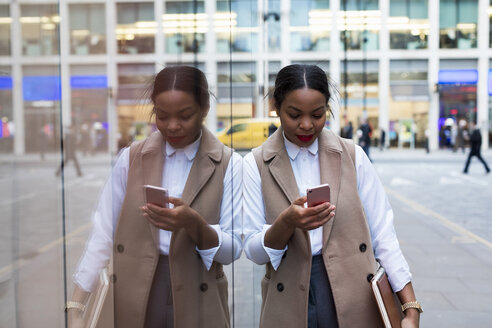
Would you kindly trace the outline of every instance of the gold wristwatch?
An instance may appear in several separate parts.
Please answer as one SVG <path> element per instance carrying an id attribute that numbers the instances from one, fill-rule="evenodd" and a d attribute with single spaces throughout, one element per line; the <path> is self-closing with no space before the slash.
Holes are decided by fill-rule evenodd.
<path id="1" fill-rule="evenodd" d="M 407 302 L 402 305 L 402 311 L 405 312 L 405 310 L 410 309 L 408 308 L 413 308 L 417 309 L 421 314 L 423 311 L 423 310 L 420 303 L 417 301 L 413 301 L 411 302 Z"/>

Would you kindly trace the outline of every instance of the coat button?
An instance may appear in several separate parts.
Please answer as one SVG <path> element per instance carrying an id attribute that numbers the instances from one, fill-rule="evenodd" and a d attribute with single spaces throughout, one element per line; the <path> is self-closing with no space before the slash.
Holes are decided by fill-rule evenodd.
<path id="1" fill-rule="evenodd" d="M 283 283 L 278 283 L 277 285 L 277 289 L 280 293 L 281 292 L 284 290 L 284 286 Z"/>
<path id="2" fill-rule="evenodd" d="M 208 287 L 207 283 L 202 283 L 200 286 L 200 290 L 203 292 L 207 291 L 208 289 Z"/>
<path id="3" fill-rule="evenodd" d="M 367 245 L 365 243 L 361 243 L 359 247 L 359 249 L 361 252 L 365 252 L 367 248 Z"/>
<path id="4" fill-rule="evenodd" d="M 373 274 L 368 274 L 367 277 L 367 281 L 370 282 L 371 282 L 374 276 Z"/>
<path id="5" fill-rule="evenodd" d="M 124 246 L 122 244 L 118 244 L 117 246 L 117 250 L 120 254 L 121 253 L 124 251 Z"/>

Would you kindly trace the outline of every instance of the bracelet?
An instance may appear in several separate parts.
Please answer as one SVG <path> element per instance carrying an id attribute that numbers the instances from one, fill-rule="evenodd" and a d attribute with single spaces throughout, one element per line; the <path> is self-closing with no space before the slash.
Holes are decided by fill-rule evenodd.
<path id="1" fill-rule="evenodd" d="M 66 303 L 65 310 L 66 311 L 72 308 L 78 309 L 79 311 L 84 312 L 86 307 L 84 304 L 77 302 L 73 301 L 69 301 Z"/>
<path id="2" fill-rule="evenodd" d="M 417 309 L 421 314 L 423 311 L 423 310 L 420 303 L 417 301 L 414 301 L 405 303 L 401 306 L 402 308 L 402 312 L 404 312 L 408 309 L 410 308 L 414 308 Z"/>

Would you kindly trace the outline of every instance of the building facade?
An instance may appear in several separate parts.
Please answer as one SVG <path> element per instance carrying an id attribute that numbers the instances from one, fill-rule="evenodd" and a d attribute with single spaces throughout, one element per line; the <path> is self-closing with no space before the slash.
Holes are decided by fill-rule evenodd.
<path id="1" fill-rule="evenodd" d="M 117 148 L 148 133 L 149 111 L 148 92 L 152 76 L 165 65 L 184 64 L 195 65 L 206 73 L 214 99 L 206 124 L 214 130 L 222 129 L 233 118 L 273 116 L 268 93 L 280 68 L 291 63 L 317 64 L 325 70 L 334 84 L 334 98 L 331 104 L 334 115 L 328 126 L 338 133 L 350 121 L 355 128 L 366 118 L 373 127 L 373 138 L 378 139 L 382 129 L 386 132 L 386 145 L 407 147 L 424 146 L 427 138 L 431 149 L 452 146 L 455 131 L 460 122 L 476 121 L 482 131 L 484 149 L 489 147 L 492 128 L 492 77 L 491 0 L 272 0 L 188 1 L 68 0 L 58 1 L 38 0 L 0 1 L 0 151 L 21 154 L 34 151 L 56 149 L 61 126 L 73 125 L 80 134 L 90 137 L 92 149 L 116 152 Z"/>

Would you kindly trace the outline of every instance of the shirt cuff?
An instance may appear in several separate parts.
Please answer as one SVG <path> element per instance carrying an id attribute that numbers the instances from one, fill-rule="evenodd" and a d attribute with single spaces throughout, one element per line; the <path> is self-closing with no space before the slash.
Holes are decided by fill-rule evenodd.
<path id="1" fill-rule="evenodd" d="M 267 247 L 264 243 L 264 239 L 266 231 L 272 226 L 268 224 L 264 224 L 263 226 L 261 240 L 262 246 L 270 259 L 271 264 L 275 271 L 277 270 L 281 262 L 283 256 L 288 247 L 286 244 L 285 248 L 280 250 Z"/>
<path id="2" fill-rule="evenodd" d="M 216 231 L 218 238 L 218 246 L 212 248 L 201 250 L 196 247 L 197 252 L 198 252 L 201 257 L 203 262 L 208 270 L 210 270 L 210 268 L 213 262 L 215 256 L 218 250 L 222 244 L 222 232 L 219 224 L 215 224 L 217 225 L 209 225 Z"/>

